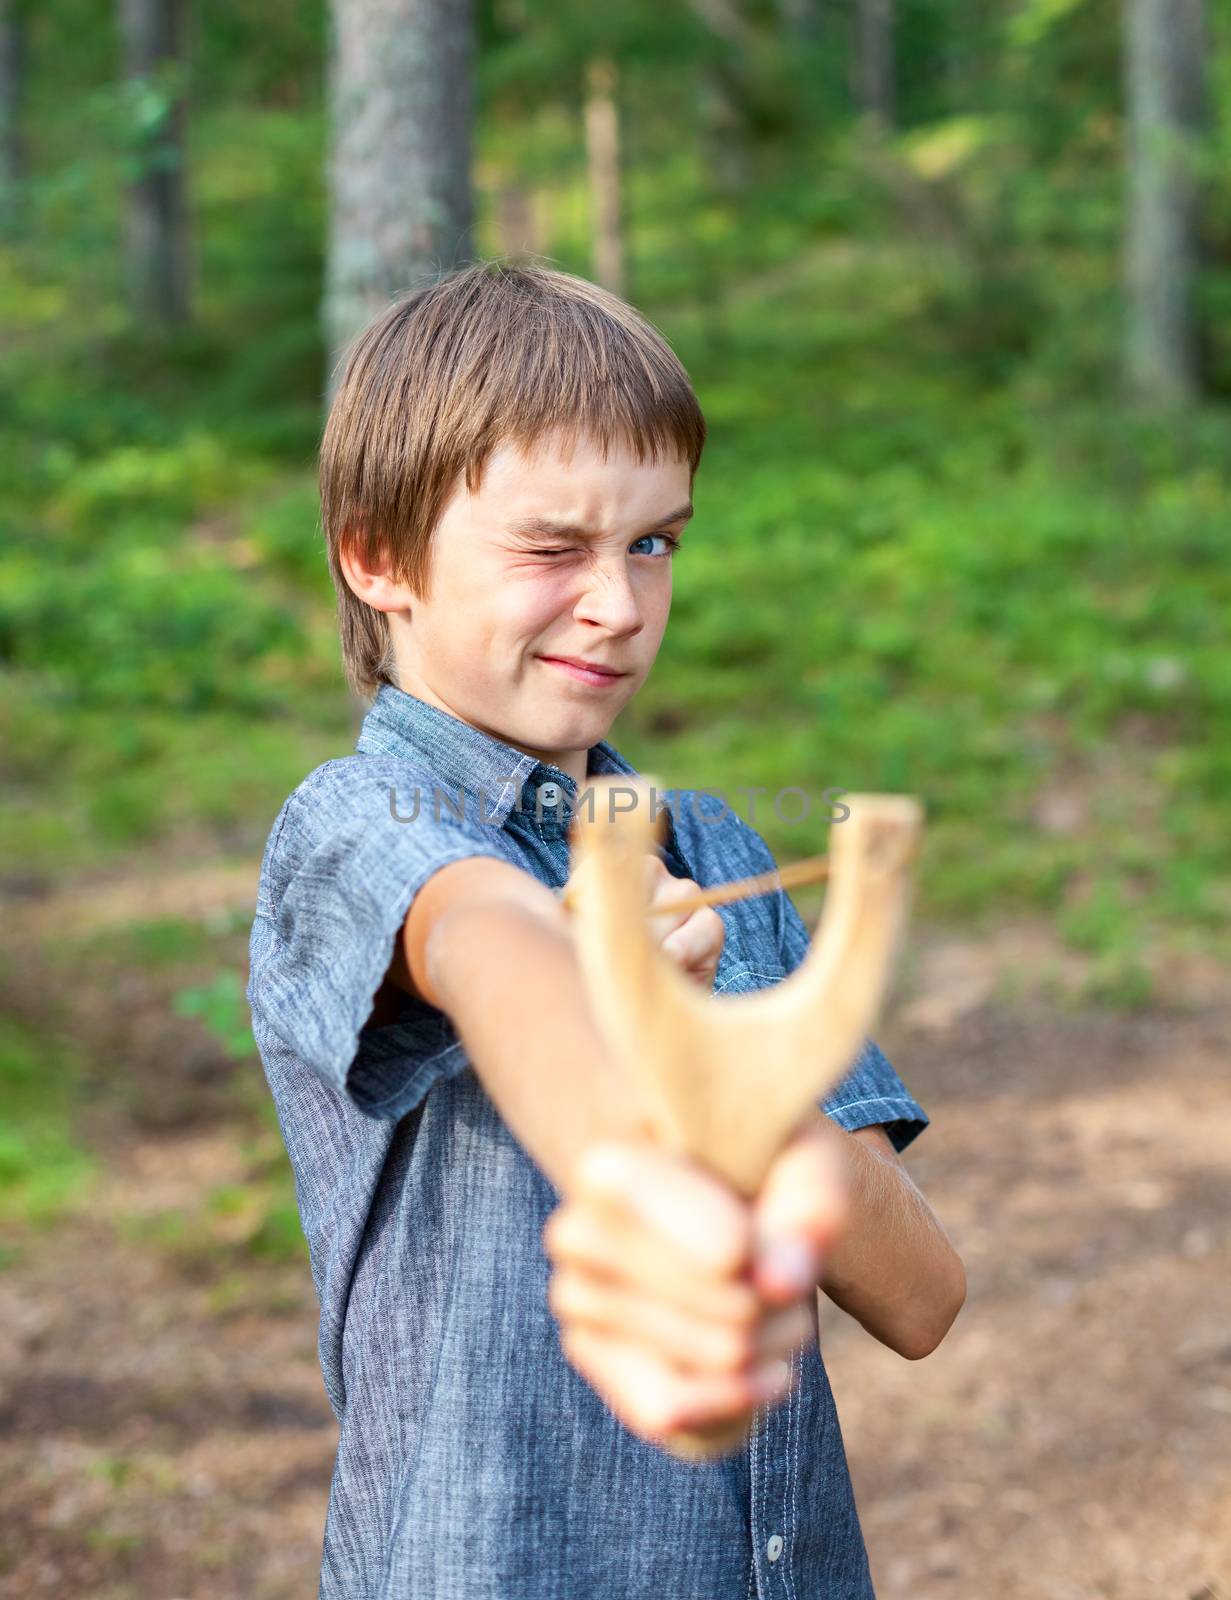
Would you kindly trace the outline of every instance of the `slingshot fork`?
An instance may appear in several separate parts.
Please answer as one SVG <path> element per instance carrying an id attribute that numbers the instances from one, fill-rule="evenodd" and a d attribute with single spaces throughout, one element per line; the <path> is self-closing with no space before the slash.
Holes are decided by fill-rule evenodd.
<path id="1" fill-rule="evenodd" d="M 664 793 L 658 779 L 643 775 L 588 779 L 569 828 L 575 874 L 569 896 L 578 954 L 600 1032 L 642 1099 L 647 1121 L 665 1146 L 703 1162 L 749 1199 L 757 1192 L 775 1156 L 813 1105 L 851 1068 L 877 1012 L 909 903 L 909 870 L 922 828 L 922 807 L 911 796 L 843 795 L 851 815 L 831 828 L 828 894 L 812 945 L 800 968 L 769 990 L 726 997 L 705 994 L 662 953 L 648 931 L 650 886 L 644 863 L 660 832 L 651 797 Z M 683 1459 L 704 1460 L 729 1451 L 746 1436 L 752 1414 L 703 1428 L 676 1431 L 661 1443 Z"/>

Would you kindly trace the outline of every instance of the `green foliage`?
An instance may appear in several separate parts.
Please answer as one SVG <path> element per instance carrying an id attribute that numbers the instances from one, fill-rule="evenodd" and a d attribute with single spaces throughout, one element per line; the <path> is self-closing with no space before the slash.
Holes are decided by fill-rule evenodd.
<path id="1" fill-rule="evenodd" d="M 218 971 L 207 985 L 184 989 L 177 994 L 174 1007 L 177 1015 L 198 1017 L 230 1058 L 240 1060 L 256 1055 L 248 1017 L 243 976 L 233 969 Z"/>
<path id="2" fill-rule="evenodd" d="M 1215 413 L 1168 437 L 1073 397 L 1060 401 L 1036 367 L 989 387 L 981 369 L 939 361 L 927 258 L 815 250 L 782 292 L 731 306 L 720 363 L 693 341 L 700 321 L 681 316 L 674 327 L 716 424 L 696 492 L 699 514 L 678 560 L 672 619 L 656 675 L 628 715 L 640 756 L 685 778 L 784 786 L 912 789 L 927 801 L 930 829 L 921 874 L 924 911 L 952 918 L 1043 911 L 1078 948 L 1115 961 L 1135 960 L 1145 928 L 1224 919 L 1231 854 L 1214 820 L 1225 780 L 1211 732 L 1231 715 L 1223 639 L 1231 577 L 1218 549 L 1231 491 L 1221 467 L 1231 428 Z M 1077 786 L 1081 818 L 1053 833 L 1040 827 L 1050 794 Z M 819 847 L 769 812 L 755 819 L 786 857 Z M 1118 966 L 1107 992 L 1135 994 L 1132 966 Z M 1081 899 L 1090 872 L 1101 887 L 1093 902 Z"/>
<path id="3" fill-rule="evenodd" d="M 251 1268 L 301 1264 L 306 1259 L 306 1247 L 286 1158 L 275 1130 L 265 1130 L 251 1157 L 242 1182 L 215 1185 L 191 1208 L 177 1208 L 127 1219 L 121 1230 L 132 1242 L 159 1250 L 187 1277 L 210 1283 L 216 1292 L 216 1308 L 220 1313 L 242 1308 L 252 1295 Z M 266 1309 L 277 1308 L 264 1298 Z"/>
<path id="4" fill-rule="evenodd" d="M 75 1138 L 71 1120 L 76 1069 L 68 1053 L 57 1042 L 0 1018 L 0 1181 L 0 1223 L 24 1222 L 42 1224 L 53 1221 L 82 1200 L 95 1163 Z"/>
<path id="5" fill-rule="evenodd" d="M 155 972 L 164 968 L 174 969 L 215 959 L 218 934 L 246 931 L 247 913 L 224 912 L 207 921 L 176 916 L 128 923 L 119 928 L 111 927 L 63 937 L 60 952 L 73 962 L 88 962 L 106 957 L 120 967 L 131 967 L 144 972 Z"/>

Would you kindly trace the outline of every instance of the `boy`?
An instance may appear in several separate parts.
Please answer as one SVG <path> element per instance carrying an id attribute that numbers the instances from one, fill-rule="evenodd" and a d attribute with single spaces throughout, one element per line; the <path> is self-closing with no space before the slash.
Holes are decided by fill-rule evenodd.
<path id="1" fill-rule="evenodd" d="M 266 844 L 252 938 L 248 1001 L 293 1169 L 320 1305 L 320 1362 L 341 1431 L 324 1538 L 322 1600 L 709 1600 L 870 1596 L 871 1585 L 834 1406 L 815 1338 L 817 1285 L 904 1356 L 924 1355 L 943 1337 L 965 1294 L 961 1263 L 896 1156 L 928 1120 L 873 1042 L 779 1160 L 752 1206 L 700 1167 L 654 1148 L 591 1020 L 559 892 L 568 874 L 568 819 L 588 776 L 634 771 L 604 735 L 649 674 L 668 620 L 671 556 L 680 544 L 706 428 L 686 373 L 659 334 L 626 304 L 585 281 L 539 266 L 475 262 L 417 290 L 382 313 L 353 343 L 321 440 L 322 510 L 348 680 L 372 700 L 353 755 L 323 763 L 286 800 Z M 809 934 L 783 892 L 651 923 L 664 951 L 715 993 L 753 990 L 782 979 L 805 958 Z M 670 811 L 662 860 L 648 860 L 656 903 L 689 881 L 709 885 L 772 867 L 764 841 L 740 818 L 684 803 Z M 729 1417 L 759 1405 L 747 1444 L 714 1463 L 684 1463 L 656 1443 L 670 1429 Z"/>

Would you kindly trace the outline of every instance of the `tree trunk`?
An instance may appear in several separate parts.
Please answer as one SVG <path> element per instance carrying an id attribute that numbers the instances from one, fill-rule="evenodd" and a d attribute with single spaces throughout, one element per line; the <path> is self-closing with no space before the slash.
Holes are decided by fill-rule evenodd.
<path id="1" fill-rule="evenodd" d="M 134 153 L 139 171 L 127 184 L 125 214 L 125 272 L 130 309 L 135 320 L 169 327 L 189 320 L 190 287 L 189 238 L 185 180 L 186 108 L 183 87 L 183 17 L 181 0 L 119 0 L 125 75 L 132 90 L 143 88 L 157 112 L 142 123 Z"/>
<path id="2" fill-rule="evenodd" d="M 1127 221 L 1125 245 L 1126 316 L 1124 362 L 1126 384 L 1133 398 L 1162 407 L 1191 403 L 1199 391 L 1197 322 L 1195 295 L 1198 266 L 1199 193 L 1196 149 L 1206 114 L 1203 0 L 1125 0 L 1125 78 L 1127 105 Z"/>
<path id="3" fill-rule="evenodd" d="M 543 251 L 544 238 L 535 193 L 515 177 L 506 177 L 497 183 L 495 199 L 496 221 L 501 246 L 500 253 L 508 257 L 523 254 L 538 255 Z"/>
<path id="4" fill-rule="evenodd" d="M 616 94 L 617 75 L 614 64 L 609 58 L 597 58 L 588 65 L 585 124 L 592 235 L 593 272 L 597 283 L 621 296 L 624 291 L 623 250 L 620 213 L 619 121 Z"/>
<path id="5" fill-rule="evenodd" d="M 20 198 L 27 172 L 22 110 L 28 59 L 26 14 L 21 0 L 0 0 L 0 232 L 7 238 L 15 238 L 21 229 L 23 207 Z"/>
<path id="6" fill-rule="evenodd" d="M 744 10 L 745 0 L 691 0 L 692 8 L 718 43 L 718 49 L 712 47 L 701 71 L 702 161 L 715 189 L 729 197 L 740 197 L 749 185 L 748 129 L 745 121 L 743 76 L 746 62 L 755 45 L 755 37 Z"/>
<path id="7" fill-rule="evenodd" d="M 896 112 L 894 53 L 893 45 L 894 13 L 893 0 L 857 0 L 856 17 L 855 91 L 857 103 L 870 124 L 879 131 L 889 130 L 894 124 Z"/>
<path id="8" fill-rule="evenodd" d="M 775 0 L 782 38 L 788 48 L 793 44 L 808 46 L 815 44 L 821 35 L 821 0 Z"/>
<path id="9" fill-rule="evenodd" d="M 323 310 L 331 394 L 338 357 L 351 339 L 398 295 L 426 276 L 471 259 L 474 212 L 471 175 L 473 21 L 470 0 L 333 0 L 329 88 L 331 135 L 329 174 L 330 217 Z"/>

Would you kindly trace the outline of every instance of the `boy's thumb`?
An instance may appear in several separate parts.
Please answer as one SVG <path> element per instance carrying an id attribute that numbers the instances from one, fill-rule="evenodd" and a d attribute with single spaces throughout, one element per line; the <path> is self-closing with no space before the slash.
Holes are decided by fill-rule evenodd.
<path id="1" fill-rule="evenodd" d="M 757 1275 L 765 1288 L 800 1293 L 819 1280 L 822 1254 L 839 1235 L 847 1213 L 848 1196 L 845 1153 L 838 1130 L 817 1124 L 791 1140 L 772 1164 L 753 1206 L 754 1245 Z"/>

